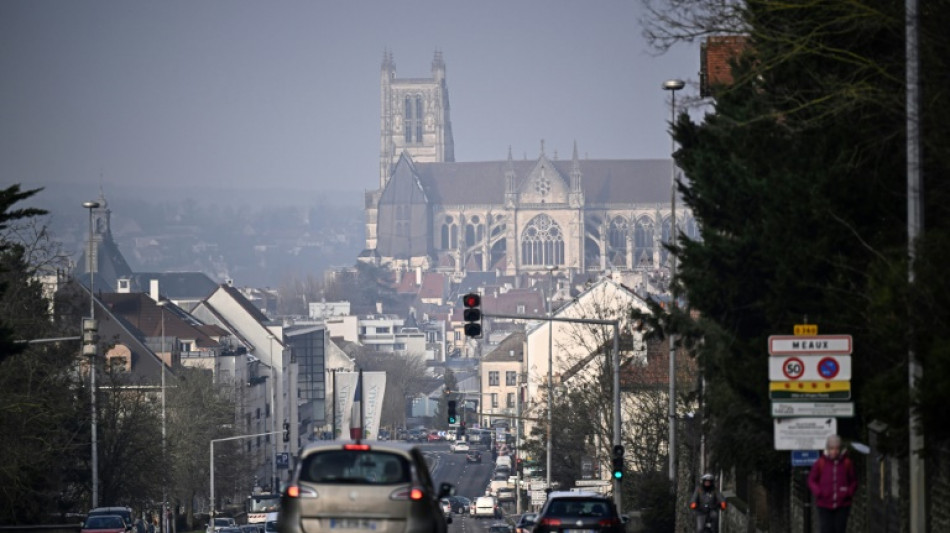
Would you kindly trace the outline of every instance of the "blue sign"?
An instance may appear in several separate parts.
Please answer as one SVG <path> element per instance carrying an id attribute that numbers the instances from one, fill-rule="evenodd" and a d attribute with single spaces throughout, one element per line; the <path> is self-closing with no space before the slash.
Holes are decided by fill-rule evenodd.
<path id="1" fill-rule="evenodd" d="M 278 469 L 289 469 L 289 452 L 282 452 L 275 454 L 275 464 Z"/>
<path id="2" fill-rule="evenodd" d="M 791 453 L 791 463 L 793 467 L 810 467 L 817 461 L 820 455 L 820 452 L 816 450 L 793 450 Z"/>
<path id="3" fill-rule="evenodd" d="M 833 379 L 839 372 L 840 368 L 838 362 L 834 358 L 826 357 L 819 362 L 818 371 L 821 376 L 827 379 Z"/>

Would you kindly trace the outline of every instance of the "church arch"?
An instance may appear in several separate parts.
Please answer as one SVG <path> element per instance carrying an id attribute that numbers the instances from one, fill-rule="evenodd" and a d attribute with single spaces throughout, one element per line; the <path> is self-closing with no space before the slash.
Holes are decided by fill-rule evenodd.
<path id="1" fill-rule="evenodd" d="M 608 258 L 613 266 L 622 267 L 626 265 L 628 227 L 627 220 L 623 217 L 618 215 L 611 219 L 608 229 Z"/>
<path id="2" fill-rule="evenodd" d="M 648 216 L 642 216 L 637 221 L 634 230 L 634 265 L 641 266 L 651 265 L 653 261 L 654 241 L 654 227 L 653 222 Z"/>
<path id="3" fill-rule="evenodd" d="M 564 265 L 564 235 L 559 225 L 546 214 L 538 214 L 525 226 L 521 236 L 521 253 L 523 265 L 545 266 Z"/>

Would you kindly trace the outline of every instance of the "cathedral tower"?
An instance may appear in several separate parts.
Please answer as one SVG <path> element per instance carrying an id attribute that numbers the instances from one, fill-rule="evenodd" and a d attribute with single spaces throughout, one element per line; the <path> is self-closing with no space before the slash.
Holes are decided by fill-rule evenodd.
<path id="1" fill-rule="evenodd" d="M 428 78 L 396 78 L 396 68 L 391 52 L 385 52 L 381 66 L 381 135 L 380 158 L 380 189 L 384 188 L 400 155 L 405 151 L 416 163 L 445 162 L 454 162 L 454 142 L 452 134 L 445 64 L 441 52 L 436 50 L 431 67 L 432 76 Z"/>

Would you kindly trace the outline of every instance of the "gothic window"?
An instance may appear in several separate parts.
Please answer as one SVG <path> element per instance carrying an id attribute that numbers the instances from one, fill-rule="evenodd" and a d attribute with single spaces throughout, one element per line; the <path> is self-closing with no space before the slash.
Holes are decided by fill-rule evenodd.
<path id="1" fill-rule="evenodd" d="M 467 224 L 465 234 L 465 241 L 467 246 L 474 246 L 476 243 L 475 231 L 475 227 L 471 224 Z"/>
<path id="2" fill-rule="evenodd" d="M 451 249 L 458 249 L 458 225 L 453 224 L 450 231 L 451 235 L 450 234 L 451 242 Z"/>
<path id="3" fill-rule="evenodd" d="M 415 143 L 423 143 L 422 127 L 423 129 L 423 111 L 422 100 L 421 96 L 416 96 L 416 101 L 415 99 L 416 107 L 415 124 L 416 134 Z"/>
<path id="4" fill-rule="evenodd" d="M 550 266 L 564 264 L 564 244 L 563 233 L 558 224 L 546 214 L 540 214 L 532 219 L 524 229 L 521 240 L 522 254 L 522 264 L 527 265 Z"/>
<path id="5" fill-rule="evenodd" d="M 412 143 L 412 101 L 410 97 L 405 97 L 405 118 L 404 122 L 405 126 L 405 130 L 404 134 L 406 143 Z"/>
<path id="6" fill-rule="evenodd" d="M 654 233 L 652 221 L 647 217 L 642 217 L 637 221 L 634 232 L 634 261 L 635 265 L 647 265 L 652 264 L 652 258 L 654 243 Z"/>
<path id="7" fill-rule="evenodd" d="M 449 230 L 449 224 L 443 224 L 441 231 L 441 249 L 449 249 L 450 242 L 449 237 L 450 228 Z"/>
<path id="8" fill-rule="evenodd" d="M 609 257 L 612 263 L 617 266 L 625 266 L 626 262 L 627 240 L 627 220 L 620 216 L 616 216 L 611 221 L 608 230 L 608 243 Z"/>

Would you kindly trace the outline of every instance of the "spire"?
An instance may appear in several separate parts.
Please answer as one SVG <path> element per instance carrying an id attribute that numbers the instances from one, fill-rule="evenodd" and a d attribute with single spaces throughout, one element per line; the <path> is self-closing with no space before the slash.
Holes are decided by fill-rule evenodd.
<path id="1" fill-rule="evenodd" d="M 384 49 L 382 62 L 381 63 L 381 71 L 395 71 L 395 66 L 392 53 L 391 51 Z"/>
<path id="2" fill-rule="evenodd" d="M 569 202 L 574 207 L 580 207 L 584 204 L 583 185 L 583 176 L 580 167 L 577 144 L 576 139 L 573 146 L 572 163 L 572 168 L 570 176 L 571 182 L 571 190 Z"/>
<path id="3" fill-rule="evenodd" d="M 506 186 L 506 193 L 515 193 L 515 185 L 516 177 L 513 163 L 512 150 L 509 144 L 507 160 L 505 168 Z"/>

